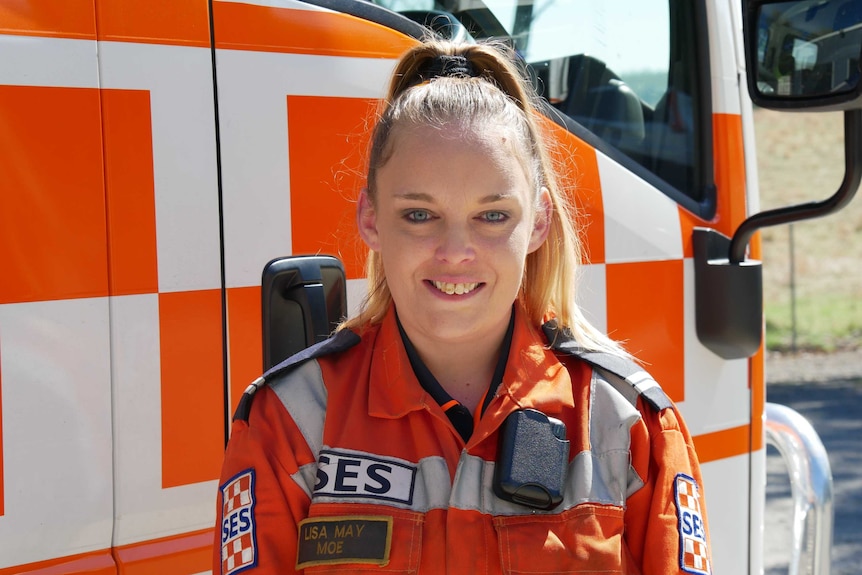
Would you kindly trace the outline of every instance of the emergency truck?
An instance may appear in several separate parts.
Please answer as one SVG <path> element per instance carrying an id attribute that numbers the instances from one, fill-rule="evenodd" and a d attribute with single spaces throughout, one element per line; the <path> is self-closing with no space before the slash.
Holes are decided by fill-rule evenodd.
<path id="1" fill-rule="evenodd" d="M 210 573 L 218 473 L 233 411 L 246 385 L 290 350 L 325 335 L 339 316 L 355 309 L 366 290 L 353 213 L 374 114 L 396 57 L 430 29 L 465 42 L 497 37 L 515 46 L 546 103 L 544 124 L 578 210 L 589 259 L 582 270 L 581 303 L 590 319 L 642 360 L 688 421 L 704 470 L 715 574 L 760 573 L 765 477 L 765 399 L 758 227 L 828 212 L 844 205 L 859 184 L 859 111 L 847 113 L 848 176 L 833 200 L 746 219 L 759 212 L 752 103 L 775 108 L 850 109 L 859 102 L 860 1 L 800 0 L 767 3 L 718 0 L 0 0 L 0 574 L 195 574 Z"/>

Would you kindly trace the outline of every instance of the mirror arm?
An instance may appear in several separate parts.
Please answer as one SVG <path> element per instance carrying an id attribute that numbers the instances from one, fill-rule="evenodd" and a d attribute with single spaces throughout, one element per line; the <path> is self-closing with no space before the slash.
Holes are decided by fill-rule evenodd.
<path id="1" fill-rule="evenodd" d="M 830 198 L 819 202 L 813 202 L 785 207 L 758 213 L 745 220 L 735 232 L 730 245 L 729 258 L 731 263 L 738 264 L 744 261 L 746 249 L 753 234 L 761 228 L 821 217 L 842 209 L 854 196 L 862 179 L 862 110 L 855 109 L 844 111 L 845 173 L 841 186 Z"/>

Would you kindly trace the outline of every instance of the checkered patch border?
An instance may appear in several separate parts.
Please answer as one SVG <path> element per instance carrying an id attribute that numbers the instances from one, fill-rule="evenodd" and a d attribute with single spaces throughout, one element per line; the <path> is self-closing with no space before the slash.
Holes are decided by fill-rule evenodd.
<path id="1" fill-rule="evenodd" d="M 257 565 L 258 558 L 257 551 L 255 512 L 255 470 L 251 468 L 238 473 L 220 487 L 222 497 L 221 514 L 221 575 L 234 575 Z"/>
<path id="2" fill-rule="evenodd" d="M 700 504 L 700 492 L 697 482 L 690 476 L 680 473 L 674 478 L 674 496 L 677 512 L 680 551 L 679 556 L 679 566 L 683 571 L 699 575 L 711 575 L 711 565 L 706 538 L 705 526 Z"/>

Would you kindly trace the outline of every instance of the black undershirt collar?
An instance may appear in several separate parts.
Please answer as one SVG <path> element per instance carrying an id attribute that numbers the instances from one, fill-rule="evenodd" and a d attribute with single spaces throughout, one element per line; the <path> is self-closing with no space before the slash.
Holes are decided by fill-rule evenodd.
<path id="1" fill-rule="evenodd" d="M 396 310 L 396 322 L 410 363 L 419 383 L 440 406 L 451 404 L 445 411 L 453 425 L 466 443 L 472 435 L 474 424 L 474 416 L 468 409 L 456 401 L 449 395 L 423 362 L 405 332 L 398 318 Z M 500 355 L 492 378 L 480 409 L 480 416 L 483 414 L 494 397 L 502 381 L 509 355 L 514 328 L 514 320 L 515 314 L 513 309 L 507 330 L 502 343 Z"/>

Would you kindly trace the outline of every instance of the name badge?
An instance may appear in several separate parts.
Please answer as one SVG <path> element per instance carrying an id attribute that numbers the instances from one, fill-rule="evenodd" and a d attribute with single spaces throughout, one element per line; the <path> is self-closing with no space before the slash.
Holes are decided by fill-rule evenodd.
<path id="1" fill-rule="evenodd" d="M 298 557 L 296 566 L 297 570 L 318 565 L 355 564 L 367 564 L 385 567 L 389 561 L 393 521 L 393 517 L 363 516 L 310 517 L 299 523 Z"/>

